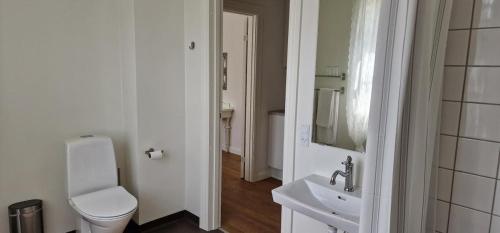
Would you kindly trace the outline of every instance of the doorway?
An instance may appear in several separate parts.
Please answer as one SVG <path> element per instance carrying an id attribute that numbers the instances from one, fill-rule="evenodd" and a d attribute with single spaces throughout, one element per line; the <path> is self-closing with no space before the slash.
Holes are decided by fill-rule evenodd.
<path id="1" fill-rule="evenodd" d="M 221 129 L 221 149 L 228 155 L 238 156 L 239 160 L 239 177 L 246 180 L 250 180 L 250 169 L 252 161 L 253 143 L 254 123 L 255 85 L 255 66 L 256 54 L 255 49 L 256 21 L 257 16 L 232 12 L 228 11 L 223 11 L 223 48 L 222 61 L 223 67 L 222 76 L 222 109 L 221 116 L 222 120 Z"/>
<path id="2" fill-rule="evenodd" d="M 220 143 L 220 177 L 221 181 L 220 208 L 221 228 L 228 232 L 280 232 L 281 218 L 281 207 L 272 200 L 271 190 L 281 185 L 284 111 L 286 62 L 286 55 L 287 7 L 286 0 L 278 0 L 270 2 L 266 0 L 255 1 L 251 4 L 242 0 L 224 0 L 223 7 L 220 37 L 222 41 L 220 92 L 221 116 L 219 132 Z"/>

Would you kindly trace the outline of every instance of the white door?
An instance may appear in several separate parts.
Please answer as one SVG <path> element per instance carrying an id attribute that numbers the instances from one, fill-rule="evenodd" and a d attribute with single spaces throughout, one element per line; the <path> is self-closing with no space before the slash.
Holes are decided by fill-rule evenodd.
<path id="1" fill-rule="evenodd" d="M 223 105 L 229 105 L 233 110 L 231 122 L 230 134 L 223 134 L 222 146 L 223 150 L 227 150 L 232 154 L 241 156 L 241 163 L 240 176 L 244 179 L 245 165 L 245 129 L 246 113 L 245 115 L 246 103 L 245 99 L 246 93 L 247 63 L 247 34 L 248 30 L 249 16 L 230 12 L 223 12 L 223 52 L 226 65 L 224 70 L 222 97 Z M 222 129 L 224 131 L 229 129 Z"/>

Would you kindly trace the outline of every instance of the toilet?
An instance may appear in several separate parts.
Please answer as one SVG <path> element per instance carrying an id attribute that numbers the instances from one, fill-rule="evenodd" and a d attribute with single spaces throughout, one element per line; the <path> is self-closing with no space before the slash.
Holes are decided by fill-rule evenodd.
<path id="1" fill-rule="evenodd" d="M 137 208 L 137 199 L 128 192 L 122 187 L 118 185 L 117 169 L 112 141 L 109 137 L 90 136 L 66 141 L 67 186 L 67 192 L 69 204 L 75 211 L 77 215 L 76 224 L 78 233 L 122 233 L 134 214 Z"/>

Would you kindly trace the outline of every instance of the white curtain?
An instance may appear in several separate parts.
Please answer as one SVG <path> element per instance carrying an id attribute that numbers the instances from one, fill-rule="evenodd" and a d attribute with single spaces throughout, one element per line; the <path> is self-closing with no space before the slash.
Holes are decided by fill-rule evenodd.
<path id="1" fill-rule="evenodd" d="M 353 12 L 351 30 L 351 36 L 348 67 L 346 99 L 346 115 L 349 135 L 356 145 L 356 150 L 363 152 L 365 151 L 365 147 L 367 135 L 370 104 L 375 57 L 376 41 L 381 0 L 354 0 Z"/>

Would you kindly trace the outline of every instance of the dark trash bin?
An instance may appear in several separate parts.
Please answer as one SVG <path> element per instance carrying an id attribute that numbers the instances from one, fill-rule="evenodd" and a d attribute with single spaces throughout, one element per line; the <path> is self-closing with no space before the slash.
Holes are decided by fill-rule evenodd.
<path id="1" fill-rule="evenodd" d="M 8 207 L 10 228 L 10 233 L 43 233 L 43 224 L 42 201 L 37 199 L 31 200 L 20 202 L 13 204 Z"/>

